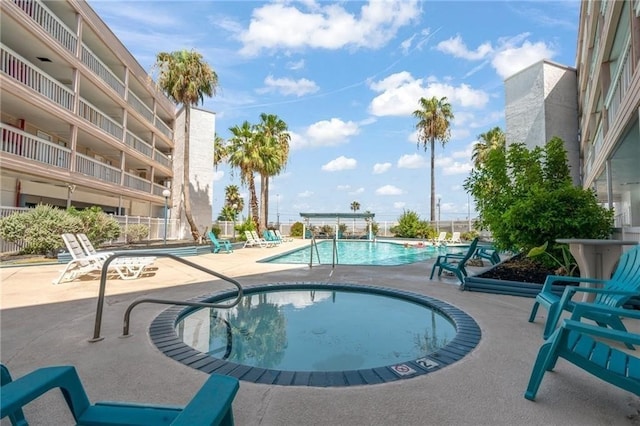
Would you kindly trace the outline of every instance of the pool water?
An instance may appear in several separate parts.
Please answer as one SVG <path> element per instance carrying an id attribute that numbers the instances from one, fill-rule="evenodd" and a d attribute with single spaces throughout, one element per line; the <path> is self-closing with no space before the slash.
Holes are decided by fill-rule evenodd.
<path id="1" fill-rule="evenodd" d="M 456 336 L 456 328 L 451 320 L 438 309 L 404 299 L 381 294 L 319 289 L 294 289 L 253 293 L 245 296 L 237 307 L 222 310 L 202 309 L 191 312 L 176 324 L 177 335 L 189 346 L 219 359 L 249 366 L 287 371 L 340 371 L 373 368 L 401 363 L 423 357 L 443 347 Z"/>
<path id="2" fill-rule="evenodd" d="M 389 266 L 410 264 L 432 259 L 442 254 L 463 252 L 467 247 L 458 246 L 450 247 L 419 246 L 415 243 L 406 245 L 392 242 L 350 241 L 337 241 L 337 258 L 335 263 L 345 265 L 372 265 Z M 307 264 L 311 261 L 315 264 L 333 264 L 333 241 L 327 240 L 317 242 L 318 251 L 314 250 L 311 258 L 311 245 L 277 256 L 270 257 L 261 261 L 271 263 Z"/>

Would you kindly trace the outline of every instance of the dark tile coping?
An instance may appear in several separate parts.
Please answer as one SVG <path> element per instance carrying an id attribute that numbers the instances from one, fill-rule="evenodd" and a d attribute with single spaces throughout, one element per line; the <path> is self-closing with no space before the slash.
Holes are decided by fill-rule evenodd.
<path id="1" fill-rule="evenodd" d="M 296 282 L 294 283 L 276 283 L 264 284 L 243 288 L 244 295 L 267 291 L 296 290 L 329 290 L 358 292 L 381 295 L 407 300 L 435 310 L 449 319 L 455 326 L 457 333 L 453 340 L 442 348 L 423 357 L 398 364 L 367 369 L 344 371 L 282 371 L 248 366 L 226 361 L 198 351 L 182 342 L 174 329 L 181 319 L 199 308 L 176 306 L 168 308 L 152 321 L 149 332 L 151 340 L 162 353 L 175 360 L 200 371 L 228 375 L 248 382 L 289 386 L 339 387 L 376 384 L 411 378 L 444 368 L 462 358 L 476 347 L 481 337 L 481 330 L 473 318 L 461 310 L 440 300 L 410 292 L 382 287 L 339 283 Z M 226 291 L 217 294 L 201 296 L 190 300 L 200 302 L 216 302 L 235 297 L 237 291 Z"/>

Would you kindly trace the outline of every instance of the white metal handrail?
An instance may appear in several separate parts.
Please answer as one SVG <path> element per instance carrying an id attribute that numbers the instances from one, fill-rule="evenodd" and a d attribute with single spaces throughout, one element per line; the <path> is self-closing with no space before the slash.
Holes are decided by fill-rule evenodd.
<path id="1" fill-rule="evenodd" d="M 154 115 L 152 110 L 136 95 L 129 88 L 127 99 L 128 104 L 136 111 L 146 118 L 149 122 L 154 123 Z"/>
<path id="2" fill-rule="evenodd" d="M 88 121 L 110 134 L 114 136 L 117 140 L 122 140 L 123 130 L 123 126 L 99 110 L 99 109 L 92 105 L 87 101 L 81 98 L 79 104 L 78 115 Z"/>
<path id="3" fill-rule="evenodd" d="M 121 175 L 122 171 L 112 166 L 108 165 L 82 154 L 76 153 L 76 172 L 81 173 L 100 180 L 114 184 L 120 185 Z"/>
<path id="4" fill-rule="evenodd" d="M 84 64 L 113 89 L 124 98 L 125 90 L 125 85 L 90 49 L 83 43 L 81 47 L 81 59 Z"/>
<path id="5" fill-rule="evenodd" d="M 0 123 L 1 135 L 1 151 L 7 153 L 46 164 L 52 166 L 68 170 L 70 165 L 71 151 L 63 146 L 53 143 L 35 136 L 13 127 Z"/>
<path id="6" fill-rule="evenodd" d="M 152 158 L 153 147 L 138 137 L 127 130 L 125 138 L 125 143 L 132 148 L 148 157 Z"/>
<path id="7" fill-rule="evenodd" d="M 124 183 L 123 181 L 124 186 L 134 189 L 146 192 L 148 193 L 151 192 L 151 182 L 138 176 L 125 172 L 124 173 Z"/>
<path id="8" fill-rule="evenodd" d="M 77 38 L 73 31 L 70 29 L 61 21 L 39 0 L 12 0 L 17 5 L 29 16 L 34 20 L 48 33 L 69 51 L 75 54 L 77 46 Z"/>
<path id="9" fill-rule="evenodd" d="M 168 125 L 166 125 L 157 115 L 155 118 L 155 125 L 158 130 L 170 139 L 173 139 L 173 132 Z"/>

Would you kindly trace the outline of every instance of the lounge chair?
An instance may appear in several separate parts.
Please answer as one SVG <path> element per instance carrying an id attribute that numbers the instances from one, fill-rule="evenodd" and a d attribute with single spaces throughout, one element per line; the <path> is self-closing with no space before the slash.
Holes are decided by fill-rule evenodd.
<path id="1" fill-rule="evenodd" d="M 252 247 L 257 246 L 263 248 L 267 247 L 267 246 L 266 242 L 259 238 L 257 240 L 254 236 L 251 231 L 246 230 L 245 233 L 246 240 L 244 245 L 243 248 L 246 247 Z"/>
<path id="2" fill-rule="evenodd" d="M 111 251 L 104 251 L 98 252 L 94 247 L 89 239 L 86 234 L 82 233 L 77 233 L 76 237 L 83 249 L 88 256 L 97 256 L 102 257 L 104 260 L 115 253 Z"/>
<path id="3" fill-rule="evenodd" d="M 71 281 L 81 276 L 88 275 L 95 272 L 100 272 L 106 258 L 102 254 L 90 255 L 86 254 L 74 234 L 67 233 L 61 235 L 67 249 L 72 256 L 72 260 L 68 262 L 61 274 L 57 279 L 53 281 L 53 284 L 59 284 L 65 281 Z M 155 258 L 151 257 L 132 257 L 119 257 L 109 264 L 109 271 L 117 274 L 121 279 L 134 279 L 139 277 L 144 270 L 154 262 Z"/>
<path id="4" fill-rule="evenodd" d="M 212 230 L 207 232 L 207 235 L 211 244 L 211 252 L 216 253 L 221 252 L 219 251 L 223 249 L 228 253 L 234 252 L 230 241 L 225 239 L 218 240 Z"/>
<path id="5" fill-rule="evenodd" d="M 50 390 L 60 387 L 66 403 L 77 424 L 98 426 L 109 425 L 233 425 L 232 403 L 239 388 L 238 379 L 213 373 L 185 407 L 110 401 L 91 404 L 74 366 L 54 366 L 41 368 L 12 381 L 7 369 L 2 366 L 8 377 L 8 381 L 2 383 L 0 404 L 1 418 L 9 416 L 12 421 L 15 419 L 23 421 L 14 423 L 27 425 L 21 408 Z"/>
<path id="6" fill-rule="evenodd" d="M 274 245 L 278 245 L 282 244 L 282 240 L 278 238 L 274 232 L 270 230 L 266 229 L 263 233 L 263 239 L 268 243 Z"/>
<path id="7" fill-rule="evenodd" d="M 542 289 L 536 298 L 529 317 L 529 322 L 534 322 L 537 311 L 540 305 L 548 309 L 548 314 L 543 333 L 545 339 L 549 337 L 556 327 L 563 311 L 572 311 L 577 302 L 571 300 L 574 294 L 578 292 L 595 294 L 595 299 L 590 303 L 611 307 L 621 307 L 635 296 L 640 296 L 640 244 L 622 254 L 612 278 L 609 280 L 551 275 L 547 277 Z M 612 315 L 603 315 L 597 314 L 589 318 L 597 322 L 600 326 L 613 328 L 622 331 L 626 330 L 620 319 Z M 601 288 L 570 286 L 566 286 L 561 297 L 554 294 L 551 290 L 553 284 L 558 281 L 580 283 L 601 284 Z"/>
<path id="8" fill-rule="evenodd" d="M 445 242 L 447 243 L 454 244 L 458 244 L 462 242 L 461 239 L 461 233 L 456 231 L 452 233 L 452 237 L 451 238 L 446 240 Z"/>
<path id="9" fill-rule="evenodd" d="M 446 236 L 447 236 L 447 232 L 445 231 L 441 232 L 440 232 L 439 236 L 435 239 L 432 241 L 434 245 L 440 245 L 444 244 L 447 239 Z"/>
<path id="10" fill-rule="evenodd" d="M 431 270 L 430 280 L 432 280 L 436 268 L 438 268 L 438 277 L 440 277 L 443 269 L 453 273 L 460 281 L 461 284 L 464 284 L 464 279 L 467 275 L 467 272 L 465 268 L 466 263 L 475 252 L 478 241 L 477 236 L 471 243 L 466 253 L 462 254 L 455 254 L 439 255 Z"/>
<path id="11" fill-rule="evenodd" d="M 500 256 L 497 250 L 492 247 L 482 246 L 484 247 L 478 247 L 473 257 L 476 258 L 483 259 L 487 260 L 493 265 L 500 263 Z"/>
<path id="12" fill-rule="evenodd" d="M 581 322 L 580 318 L 590 318 L 596 316 L 626 317 L 640 320 L 640 311 L 635 311 L 588 303 L 576 303 L 571 318 L 563 323 L 545 342 L 539 350 L 524 397 L 530 400 L 534 400 L 545 373 L 554 369 L 558 358 L 563 358 L 589 373 L 607 382 L 640 396 L 640 359 L 612 346 L 610 342 L 620 342 L 628 346 L 640 344 L 640 334 L 631 333 L 626 331 L 612 330 Z M 603 338 L 608 340 L 605 342 L 600 340 Z"/>
<path id="13" fill-rule="evenodd" d="M 289 242 L 293 241 L 293 238 L 288 237 L 284 237 L 278 229 L 274 230 L 275 235 L 282 241 L 285 242 Z"/>
<path id="14" fill-rule="evenodd" d="M 276 245 L 276 243 L 274 242 L 268 241 L 264 238 L 259 236 L 258 232 L 256 231 L 250 231 L 254 240 L 258 241 L 263 244 L 267 247 L 271 247 Z"/>

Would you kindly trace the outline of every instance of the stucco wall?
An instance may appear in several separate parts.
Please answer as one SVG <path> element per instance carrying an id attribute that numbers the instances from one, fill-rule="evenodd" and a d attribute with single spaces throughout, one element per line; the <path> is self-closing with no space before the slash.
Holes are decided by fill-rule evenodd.
<path id="1" fill-rule="evenodd" d="M 529 147 L 542 146 L 546 143 L 545 137 L 544 114 L 544 90 L 543 67 L 538 63 L 505 80 L 505 101 L 506 137 L 507 145 L 513 143 L 523 143 Z"/>

